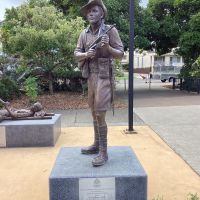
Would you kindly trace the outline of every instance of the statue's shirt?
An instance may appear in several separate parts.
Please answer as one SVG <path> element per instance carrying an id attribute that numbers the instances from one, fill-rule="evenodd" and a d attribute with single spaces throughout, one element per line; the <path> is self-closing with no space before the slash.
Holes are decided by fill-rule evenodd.
<path id="1" fill-rule="evenodd" d="M 76 56 L 76 52 L 86 52 L 91 44 L 97 39 L 99 30 L 94 33 L 93 34 L 90 27 L 89 27 L 87 28 L 81 32 L 80 37 L 79 37 L 75 51 L 75 54 Z M 109 37 L 109 45 L 113 48 L 114 48 L 123 52 L 124 50 L 123 45 L 118 32 L 116 28 L 114 27 L 107 33 Z M 91 58 L 91 63 L 93 63 L 97 62 L 97 58 L 111 58 L 112 60 L 112 55 L 109 53 L 107 49 L 101 48 L 97 48 L 95 57 L 92 60 Z M 101 28 L 102 28 L 102 33 L 107 30 L 108 25 L 103 24 Z"/>
<path id="2" fill-rule="evenodd" d="M 102 65 L 106 64 L 108 60 L 112 72 L 112 62 L 113 58 L 112 56 L 107 49 L 103 48 L 96 48 L 96 53 L 94 58 L 90 59 L 89 58 L 88 65 L 89 69 L 88 86 L 88 103 L 91 109 L 97 111 L 105 111 L 109 109 L 110 109 L 113 98 L 112 90 L 113 86 L 112 79 L 112 75 L 111 75 L 107 77 L 101 78 L 100 74 L 99 65 L 98 61 L 103 60 Z M 75 50 L 74 54 L 79 53 L 83 53 L 87 51 L 88 51 L 89 47 L 98 37 L 98 30 L 94 33 L 93 34 L 89 26 L 88 28 L 82 31 L 78 40 L 76 49 Z M 109 45 L 113 48 L 118 50 L 124 52 L 123 47 L 123 45 L 118 32 L 116 28 L 114 27 L 107 33 L 109 37 Z M 100 33 L 100 35 L 110 27 L 108 26 L 103 24 L 101 28 L 102 33 Z M 106 75 L 106 72 L 105 74 L 102 75 Z"/>

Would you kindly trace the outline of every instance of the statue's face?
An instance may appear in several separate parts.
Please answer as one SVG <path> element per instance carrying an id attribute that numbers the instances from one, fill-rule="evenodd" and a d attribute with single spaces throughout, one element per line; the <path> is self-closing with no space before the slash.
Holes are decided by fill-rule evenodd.
<path id="1" fill-rule="evenodd" d="M 32 111 L 34 112 L 38 112 L 42 110 L 43 109 L 42 105 L 38 102 L 34 104 L 31 108 Z"/>
<path id="2" fill-rule="evenodd" d="M 97 6 L 93 6 L 88 9 L 87 14 L 87 19 L 90 24 L 95 24 L 99 22 L 103 17 L 104 14 L 102 9 L 101 7 L 96 5 Z"/>

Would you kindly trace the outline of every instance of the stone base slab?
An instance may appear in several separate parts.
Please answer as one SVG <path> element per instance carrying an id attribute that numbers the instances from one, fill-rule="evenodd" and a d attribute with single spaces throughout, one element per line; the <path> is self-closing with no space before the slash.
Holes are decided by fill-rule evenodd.
<path id="1" fill-rule="evenodd" d="M 0 123 L 0 147 L 39 147 L 54 146 L 61 132 L 61 115 L 59 114 L 54 114 L 56 115 L 51 118 L 53 119 L 37 120 L 21 120 L 11 121 L 7 120 Z"/>
<path id="2" fill-rule="evenodd" d="M 131 147 L 123 146 L 121 147 L 108 147 L 108 151 L 109 159 L 107 163 L 103 166 L 99 167 L 93 167 L 91 163 L 92 159 L 95 155 L 82 155 L 80 152 L 82 148 L 74 147 L 67 147 L 61 149 L 57 158 L 49 179 L 50 196 L 50 200 L 86 200 L 90 199 L 94 200 L 98 199 L 109 200 L 147 200 L 147 176 L 144 170 L 138 160 Z"/>

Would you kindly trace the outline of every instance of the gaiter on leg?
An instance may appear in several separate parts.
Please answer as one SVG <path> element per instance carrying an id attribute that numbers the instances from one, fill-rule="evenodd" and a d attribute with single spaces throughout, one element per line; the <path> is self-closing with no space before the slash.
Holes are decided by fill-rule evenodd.
<path id="1" fill-rule="evenodd" d="M 84 154 L 95 154 L 99 152 L 99 137 L 98 126 L 97 121 L 93 121 L 94 127 L 94 143 L 92 145 L 81 149 L 81 153 Z"/>
<path id="2" fill-rule="evenodd" d="M 107 148 L 107 125 L 103 125 L 105 126 L 99 126 L 99 154 L 94 158 L 92 162 L 93 166 L 100 166 L 105 164 L 108 159 Z"/>

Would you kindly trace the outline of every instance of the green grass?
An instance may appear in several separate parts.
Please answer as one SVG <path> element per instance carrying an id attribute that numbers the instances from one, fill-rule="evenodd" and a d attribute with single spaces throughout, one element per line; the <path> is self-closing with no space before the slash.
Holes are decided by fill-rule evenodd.
<path id="1" fill-rule="evenodd" d="M 159 194 L 158 196 L 153 198 L 152 200 L 164 200 L 163 197 L 159 197 Z"/>
<path id="2" fill-rule="evenodd" d="M 200 200 L 200 199 L 197 195 L 197 193 L 195 194 L 190 194 L 192 193 L 188 194 L 189 199 L 188 197 L 187 200 Z"/>
<path id="3" fill-rule="evenodd" d="M 200 200 L 200 199 L 197 194 L 198 193 L 194 194 L 190 193 L 189 192 L 187 200 Z M 153 198 L 152 200 L 164 200 L 164 198 L 159 196 L 158 194 L 158 196 Z"/>
<path id="4" fill-rule="evenodd" d="M 128 74 L 126 74 L 122 76 L 116 76 L 115 79 L 118 80 L 124 80 L 124 79 L 128 80 Z"/>

